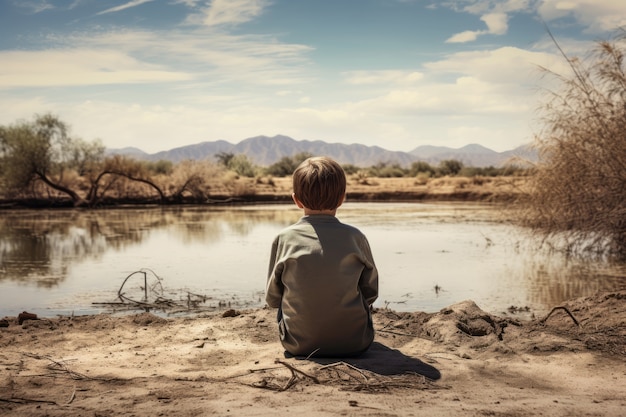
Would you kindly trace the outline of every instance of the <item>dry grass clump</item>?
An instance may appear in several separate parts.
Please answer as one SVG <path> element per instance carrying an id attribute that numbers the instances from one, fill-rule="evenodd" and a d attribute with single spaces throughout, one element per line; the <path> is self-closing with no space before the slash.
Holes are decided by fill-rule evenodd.
<path id="1" fill-rule="evenodd" d="M 540 160 L 532 177 L 522 217 L 523 223 L 548 236 L 556 236 L 564 238 L 566 249 L 616 255 L 622 258 L 626 257 L 626 160 L 626 78 L 624 60 L 626 48 L 626 32 L 622 31 L 614 40 L 598 42 L 596 49 L 584 60 L 569 58 L 563 53 L 572 71 L 569 77 L 545 71 L 561 83 L 561 91 L 550 92 L 544 106 L 545 131 L 535 140 L 540 156 Z"/>

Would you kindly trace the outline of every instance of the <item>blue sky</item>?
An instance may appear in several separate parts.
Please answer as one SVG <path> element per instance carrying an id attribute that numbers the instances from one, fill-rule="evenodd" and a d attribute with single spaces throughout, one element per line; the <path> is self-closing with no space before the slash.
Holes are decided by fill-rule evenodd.
<path id="1" fill-rule="evenodd" d="M 236 143 L 251 136 L 284 134 L 297 139 L 382 146 L 391 150 L 409 151 L 420 145 L 459 147 L 476 142 L 501 152 L 532 141 L 541 128 L 537 112 L 541 98 L 540 89 L 550 87 L 537 69 L 539 65 L 565 75 L 569 70 L 545 30 L 546 24 L 568 54 L 580 57 L 598 40 L 610 38 L 617 28 L 626 26 L 626 1 L 601 0 L 237 0 L 0 0 L 0 124 L 6 125 L 50 111 L 72 126 L 72 134 L 87 140 L 99 139 L 109 148 L 136 146 L 150 153 L 190 144 L 221 139 Z"/>

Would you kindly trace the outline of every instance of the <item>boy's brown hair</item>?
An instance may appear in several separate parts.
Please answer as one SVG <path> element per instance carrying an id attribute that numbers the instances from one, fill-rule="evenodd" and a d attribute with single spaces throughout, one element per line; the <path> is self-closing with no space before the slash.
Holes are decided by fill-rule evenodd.
<path id="1" fill-rule="evenodd" d="M 337 208 L 342 204 L 346 190 L 346 178 L 345 173 L 338 163 L 330 158 L 326 157 L 313 157 L 307 159 L 298 166 L 293 173 L 293 190 L 295 195 L 298 199 L 306 208 L 314 210 L 333 210 Z"/>

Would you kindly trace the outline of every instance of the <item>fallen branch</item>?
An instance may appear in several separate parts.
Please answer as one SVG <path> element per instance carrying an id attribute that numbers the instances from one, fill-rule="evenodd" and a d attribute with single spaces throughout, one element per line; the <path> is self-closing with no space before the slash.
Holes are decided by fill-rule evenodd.
<path id="1" fill-rule="evenodd" d="M 19 404 L 34 403 L 43 403 L 53 405 L 58 405 L 58 403 L 54 401 L 48 400 L 44 400 L 32 399 L 17 397 L 13 397 L 11 398 L 0 398 L 0 402 L 15 403 Z"/>
<path id="2" fill-rule="evenodd" d="M 363 378 L 365 383 L 367 384 L 369 380 L 368 378 L 362 370 L 348 363 L 341 361 L 340 362 L 336 362 L 331 364 L 325 365 L 319 368 L 321 370 L 332 368 L 336 368 L 338 366 L 343 365 L 359 373 Z M 340 371 L 342 372 L 350 377 L 354 378 L 351 374 L 342 370 Z"/>
<path id="3" fill-rule="evenodd" d="M 300 374 L 312 380 L 317 384 L 319 384 L 320 383 L 318 379 L 318 378 L 303 371 L 291 365 L 286 362 L 277 359 L 276 358 L 275 363 L 282 364 L 293 372 L 299 373 Z"/>
<path id="4" fill-rule="evenodd" d="M 52 372 L 52 376 L 55 377 L 60 374 L 66 374 L 72 379 L 77 380 L 112 381 L 119 380 L 116 378 L 109 378 L 111 379 L 103 378 L 91 377 L 81 373 L 71 370 L 65 363 L 52 359 L 51 357 L 28 353 L 22 353 L 23 355 L 34 359 L 41 360 L 47 360 L 51 362 L 47 367 Z M 43 376 L 48 377 L 51 375 L 40 375 Z"/>
<path id="5" fill-rule="evenodd" d="M 548 319 L 556 310 L 560 309 L 565 311 L 577 326 L 581 326 L 580 325 L 578 321 L 570 311 L 564 306 L 558 306 L 553 308 L 547 316 L 540 320 L 540 323 L 545 323 Z"/>

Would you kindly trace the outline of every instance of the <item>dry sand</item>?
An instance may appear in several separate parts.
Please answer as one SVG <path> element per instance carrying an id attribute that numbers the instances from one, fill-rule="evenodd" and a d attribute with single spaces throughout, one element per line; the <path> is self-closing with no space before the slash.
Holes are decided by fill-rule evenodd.
<path id="1" fill-rule="evenodd" d="M 147 313 L 118 316 L 106 315 L 30 319 L 19 326 L 17 317 L 7 317 L 8 327 L 0 327 L 0 416 L 197 416 L 210 415 L 281 416 L 397 416 L 624 416 L 626 412 L 626 290 L 573 300 L 554 312 L 545 320 L 521 321 L 487 314 L 469 300 L 435 313 L 398 313 L 388 310 L 377 310 L 374 315 L 377 334 L 373 347 L 362 358 L 314 360 L 286 358 L 278 341 L 274 310 L 265 309 L 233 311 L 207 316 L 164 318 Z"/>

